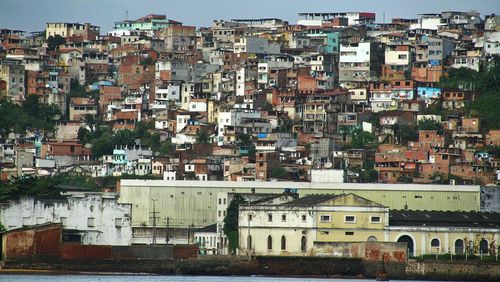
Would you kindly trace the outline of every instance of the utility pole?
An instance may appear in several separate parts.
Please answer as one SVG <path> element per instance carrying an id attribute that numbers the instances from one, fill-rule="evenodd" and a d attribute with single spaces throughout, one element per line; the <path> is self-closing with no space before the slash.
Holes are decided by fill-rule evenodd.
<path id="1" fill-rule="evenodd" d="M 157 215 L 159 212 L 156 211 L 156 207 L 155 205 L 157 200 L 159 199 L 152 199 L 153 203 L 153 210 L 151 213 L 150 220 L 152 220 L 153 226 L 152 243 L 153 247 L 154 257 L 156 257 L 156 230 L 157 220 L 158 216 Z"/>

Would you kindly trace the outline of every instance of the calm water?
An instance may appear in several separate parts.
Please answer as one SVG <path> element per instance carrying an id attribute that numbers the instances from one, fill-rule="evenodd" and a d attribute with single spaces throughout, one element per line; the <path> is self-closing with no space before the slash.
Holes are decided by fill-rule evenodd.
<path id="1" fill-rule="evenodd" d="M 233 281 L 242 282 L 300 282 L 298 281 L 324 282 L 328 281 L 339 282 L 353 281 L 360 282 L 374 281 L 376 280 L 358 279 L 329 279 L 297 278 L 283 278 L 261 277 L 232 277 L 210 276 L 164 276 L 142 275 L 0 275 L 0 281 L 5 282 L 64 282 L 68 281 L 85 282 L 133 282 L 131 281 L 158 282 L 162 281 L 171 282 L 188 282 L 201 281 L 216 282 L 220 281 L 225 282 Z"/>

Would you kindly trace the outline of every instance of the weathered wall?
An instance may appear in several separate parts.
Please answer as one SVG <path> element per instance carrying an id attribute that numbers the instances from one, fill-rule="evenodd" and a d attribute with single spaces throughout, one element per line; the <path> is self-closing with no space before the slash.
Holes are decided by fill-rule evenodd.
<path id="1" fill-rule="evenodd" d="M 198 246 L 196 245 L 174 245 L 172 251 L 172 258 L 177 259 L 181 259 L 196 258 L 198 253 Z"/>
<path id="2" fill-rule="evenodd" d="M 403 263 L 406 262 L 407 254 L 405 243 L 381 242 L 314 242 L 314 255 L 319 256 L 328 256 L 350 258 L 363 258 L 364 260 L 381 262 L 383 257 L 386 262 L 394 261 Z"/>
<path id="3" fill-rule="evenodd" d="M 481 186 L 480 203 L 480 208 L 482 212 L 500 212 L 500 187 L 498 186 L 489 187 L 487 186 L 483 186 L 482 188 Z"/>
<path id="4" fill-rule="evenodd" d="M 112 252 L 112 257 L 115 259 L 154 259 L 152 258 L 161 259 L 167 259 L 172 257 L 172 246 L 167 246 L 163 245 L 154 247 L 150 245 L 134 245 L 130 246 L 111 246 Z"/>
<path id="5" fill-rule="evenodd" d="M 365 242 L 365 255 L 364 259 L 370 261 L 377 261 L 379 262 L 383 260 L 387 262 L 398 262 L 403 263 L 407 261 L 407 248 L 405 243 L 379 242 Z"/>
<path id="6" fill-rule="evenodd" d="M 150 245 L 120 246 L 85 245 L 75 244 L 63 244 L 62 251 L 62 258 L 66 260 L 126 260 L 149 259 L 182 259 L 195 258 L 197 257 L 198 249 L 197 245 L 178 245 L 158 246 L 154 247 Z"/>
<path id="7" fill-rule="evenodd" d="M 20 259 L 29 257 L 33 256 L 34 252 L 34 230 L 24 230 L 16 232 L 9 233 L 4 235 L 4 239 L 6 242 L 4 248 L 4 259 L 8 260 L 11 259 Z"/>
<path id="8" fill-rule="evenodd" d="M 38 200 L 29 197 L 23 198 L 19 201 L 11 201 L 7 204 L 0 207 L 0 222 L 10 230 L 26 226 L 49 223 L 62 223 L 65 229 L 87 230 L 82 237 L 82 244 L 105 245 L 130 245 L 132 241 L 132 231 L 130 219 L 132 208 L 130 204 L 121 204 L 117 203 L 117 195 L 113 194 L 89 193 L 77 195 L 61 200 Z"/>
<path id="9" fill-rule="evenodd" d="M 3 253 L 3 259 L 8 260 L 38 260 L 50 258 L 58 258 L 60 255 L 61 231 L 61 225 L 50 225 L 52 226 L 39 227 L 27 230 L 25 229 L 10 232 L 3 235 L 3 241 L 5 241 Z"/>
<path id="10" fill-rule="evenodd" d="M 112 259 L 112 255 L 111 246 L 84 245 L 74 244 L 62 244 L 62 258 L 68 260 L 108 260 Z"/>
<path id="11" fill-rule="evenodd" d="M 38 257 L 53 258 L 57 258 L 60 256 L 61 252 L 62 233 L 61 226 L 56 227 L 40 229 L 35 231 L 35 255 Z"/>

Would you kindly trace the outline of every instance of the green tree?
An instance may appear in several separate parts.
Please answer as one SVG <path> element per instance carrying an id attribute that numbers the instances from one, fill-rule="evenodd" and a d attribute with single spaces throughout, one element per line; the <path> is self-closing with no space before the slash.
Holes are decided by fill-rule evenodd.
<path id="1" fill-rule="evenodd" d="M 198 178 L 197 178 L 195 173 L 191 171 L 187 172 L 185 172 L 184 175 L 184 180 L 198 180 Z"/>
<path id="2" fill-rule="evenodd" d="M 135 133 L 128 129 L 122 129 L 117 131 L 116 131 L 113 136 L 113 144 L 116 145 L 131 146 L 135 145 Z"/>
<path id="3" fill-rule="evenodd" d="M 196 142 L 200 144 L 209 144 L 210 142 L 210 136 L 208 130 L 204 129 L 202 129 L 197 133 L 196 138 Z"/>
<path id="4" fill-rule="evenodd" d="M 27 95 L 26 99 L 23 104 L 22 107 L 25 112 L 29 115 L 34 116 L 38 116 L 39 114 L 39 104 L 40 106 L 38 95 Z"/>
<path id="5" fill-rule="evenodd" d="M 350 148 L 356 148 L 360 149 L 373 147 L 376 146 L 377 140 L 375 135 L 369 132 L 364 131 L 359 128 L 357 128 L 351 131 L 351 137 L 352 137 L 350 145 L 347 146 Z"/>
<path id="6" fill-rule="evenodd" d="M 108 155 L 112 154 L 114 147 L 114 139 L 112 135 L 108 133 L 103 133 L 103 134 L 96 138 L 92 140 L 92 152 L 94 157 L 101 157 L 104 155 Z"/>
<path id="7" fill-rule="evenodd" d="M 442 123 L 434 119 L 430 118 L 425 118 L 424 116 L 424 118 L 418 121 L 418 129 L 421 130 L 433 130 L 438 131 L 439 134 L 442 134 L 443 130 L 443 128 Z"/>
<path id="8" fill-rule="evenodd" d="M 231 254 L 235 254 L 238 248 L 239 244 L 239 239 L 238 230 L 239 224 L 238 220 L 239 216 L 239 206 L 246 203 L 242 196 L 236 194 L 234 198 L 230 203 L 227 209 L 227 213 L 223 221 L 224 222 L 224 226 L 223 230 L 227 237 L 229 241 L 228 247 Z"/>
<path id="9" fill-rule="evenodd" d="M 158 151 L 160 157 L 161 156 L 167 156 L 171 155 L 175 148 L 175 147 L 171 142 L 169 139 L 167 142 L 162 143 Z"/>
<path id="10" fill-rule="evenodd" d="M 60 45 L 65 44 L 67 40 L 59 35 L 55 35 L 57 36 L 49 36 L 47 40 L 47 45 L 48 45 L 47 49 L 51 51 L 58 50 Z"/>
<path id="11" fill-rule="evenodd" d="M 70 98 L 77 97 L 88 97 L 89 95 L 87 92 L 85 87 L 81 85 L 80 84 L 78 80 L 72 79 L 70 83 L 70 91 L 69 96 Z"/>
<path id="12" fill-rule="evenodd" d="M 97 128 L 100 124 L 100 120 L 99 119 L 96 115 L 90 114 L 85 114 L 83 117 L 82 121 L 89 127 L 91 132 L 95 132 Z"/>
<path id="13" fill-rule="evenodd" d="M 500 129 L 500 107 L 498 107 L 500 100 L 500 57 L 496 56 L 486 62 L 484 69 L 480 73 L 467 68 L 451 69 L 447 74 L 441 78 L 440 86 L 447 88 L 457 88 L 471 91 L 474 95 L 471 105 L 466 107 L 467 112 L 464 114 L 472 116 L 472 111 L 478 114 L 481 119 L 482 126 L 485 130 L 490 129 Z"/>
<path id="14" fill-rule="evenodd" d="M 397 125 L 396 123 L 395 130 L 395 134 L 398 138 L 401 144 L 407 144 L 408 142 L 409 141 L 418 140 L 418 130 L 415 126 L 401 125 Z"/>
<path id="15" fill-rule="evenodd" d="M 403 174 L 398 177 L 398 182 L 407 183 L 412 183 L 413 181 L 413 177 L 410 176 L 405 174 Z"/>
<path id="16" fill-rule="evenodd" d="M 278 179 L 286 179 L 288 176 L 288 171 L 285 169 L 281 167 L 273 167 L 271 171 L 271 177 Z"/>
<path id="17" fill-rule="evenodd" d="M 88 129 L 84 127 L 80 127 L 78 131 L 77 137 L 79 141 L 79 143 L 84 145 L 91 142 L 93 138 L 92 134 Z"/>

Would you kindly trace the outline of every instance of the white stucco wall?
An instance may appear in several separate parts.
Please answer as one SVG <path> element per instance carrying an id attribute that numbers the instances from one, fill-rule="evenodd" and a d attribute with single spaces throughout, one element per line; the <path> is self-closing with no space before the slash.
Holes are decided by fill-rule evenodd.
<path id="1" fill-rule="evenodd" d="M 23 198 L 19 201 L 12 201 L 0 207 L 0 219 L 3 225 L 9 230 L 31 225 L 50 223 L 63 223 L 63 229 L 75 229 L 83 232 L 82 241 L 83 244 L 105 245 L 131 245 L 132 231 L 130 223 L 131 210 L 132 208 L 130 204 L 118 204 L 116 194 L 88 193 L 80 193 L 61 200 L 36 200 L 33 198 Z"/>

